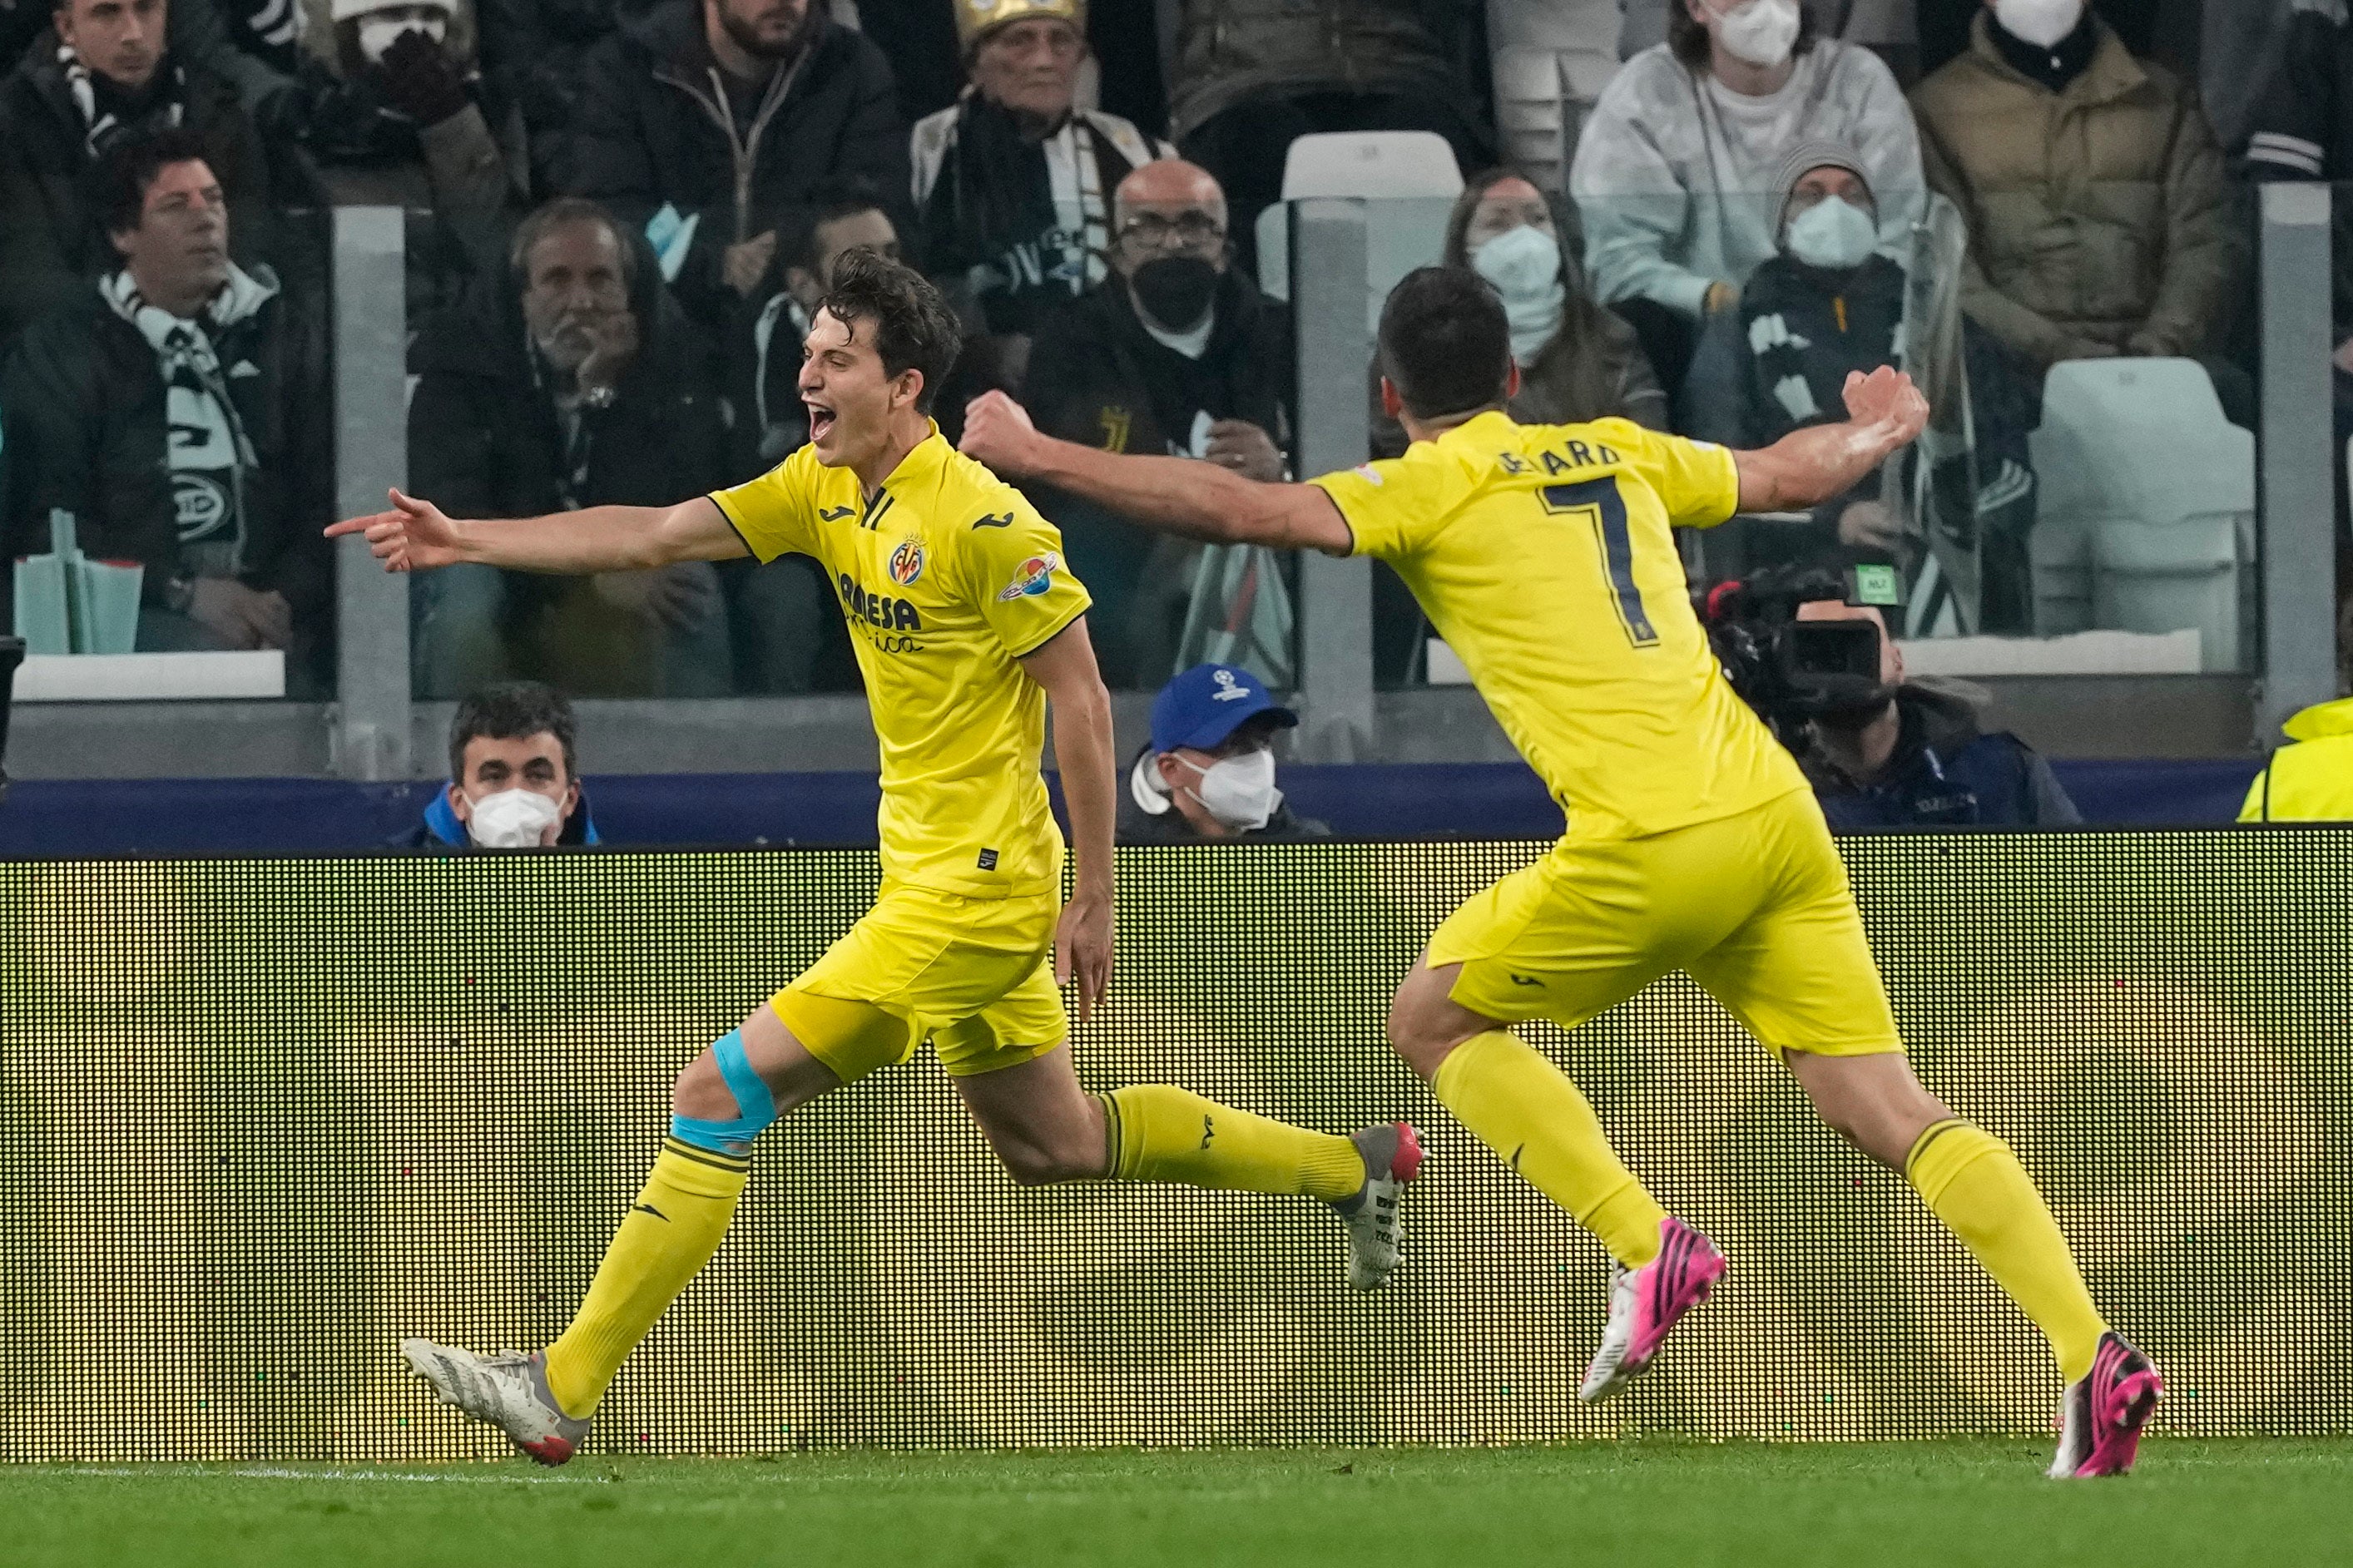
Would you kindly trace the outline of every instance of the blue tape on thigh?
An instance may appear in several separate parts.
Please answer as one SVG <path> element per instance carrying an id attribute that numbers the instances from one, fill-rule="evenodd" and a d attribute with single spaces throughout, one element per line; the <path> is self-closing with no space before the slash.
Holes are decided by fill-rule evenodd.
<path id="1" fill-rule="evenodd" d="M 712 1047 L 712 1056 L 738 1107 L 738 1116 L 723 1122 L 673 1115 L 671 1135 L 688 1144 L 733 1157 L 744 1155 L 758 1134 L 777 1119 L 773 1094 L 747 1060 L 739 1029 L 724 1036 Z"/>

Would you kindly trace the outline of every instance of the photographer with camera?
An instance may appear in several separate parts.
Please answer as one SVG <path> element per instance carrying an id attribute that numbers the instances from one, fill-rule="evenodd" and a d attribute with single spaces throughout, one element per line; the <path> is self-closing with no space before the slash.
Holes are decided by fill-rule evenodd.
<path id="1" fill-rule="evenodd" d="M 1864 566 L 1845 572 L 1789 568 L 1719 587 L 1707 601 L 1711 638 L 1733 684 L 1800 762 L 1833 831 L 1867 831 L 1910 827 L 2068 826 L 2083 820 L 2044 759 L 2011 733 L 1980 729 L 1988 695 L 1971 683 L 1931 678 L 1910 682 L 1883 611 L 1902 601 L 1893 569 Z"/>

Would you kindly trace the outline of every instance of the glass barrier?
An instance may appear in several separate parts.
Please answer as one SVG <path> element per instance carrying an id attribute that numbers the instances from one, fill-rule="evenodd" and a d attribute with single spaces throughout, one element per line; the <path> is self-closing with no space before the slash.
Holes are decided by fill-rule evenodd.
<path id="1" fill-rule="evenodd" d="M 1665 230 L 1645 204 L 1593 205 L 1572 219 L 1584 235 L 1552 335 L 1521 355 L 1525 381 L 1513 410 L 1526 421 L 1616 415 L 1742 449 L 1767 446 L 1796 428 L 1841 417 L 1844 377 L 1890 363 L 1910 373 L 1930 397 L 1933 421 L 1920 443 L 1843 496 L 1802 512 L 1748 514 L 1684 538 L 1694 592 L 1763 573 L 1890 568 L 1905 601 L 1884 613 L 1917 673 L 1965 675 L 2235 672 L 2257 667 L 2255 201 L 2247 186 L 2215 188 L 2198 212 L 2171 212 L 2154 186 L 2091 184 L 2073 198 L 2082 210 L 2035 227 L 2033 213 L 2003 215 L 2031 233 L 1973 235 L 1960 208 L 1928 191 L 1872 194 L 1850 171 L 1831 167 L 1791 192 L 1732 194 L 1714 200 L 1716 222 Z M 1721 256 L 1742 232 L 1778 247 L 1746 264 Z M 1692 236 L 1715 234 L 1706 256 Z"/>
<path id="2" fill-rule="evenodd" d="M 0 418 L 5 418 L 0 613 L 28 646 L 16 700 L 332 698 L 335 680 L 333 557 L 320 531 L 333 517 L 335 460 L 328 225 L 325 212 L 228 201 L 220 245 L 136 245 L 137 236 L 168 220 L 143 213 L 130 252 L 84 277 L 57 245 L 35 238 L 11 264 L 9 299 L 0 305 Z M 164 169 L 156 182 L 183 178 L 192 164 Z M 27 213 L 0 219 L 34 228 Z"/>
<path id="3" fill-rule="evenodd" d="M 668 289 L 654 228 L 617 250 L 599 217 L 554 210 L 529 237 L 522 271 L 450 279 L 464 259 L 420 215 L 410 222 L 412 331 L 407 464 L 412 491 L 458 516 L 523 516 L 600 504 L 661 505 L 756 478 L 807 439 L 797 381 L 814 287 L 806 270 L 779 262 L 742 295 L 690 299 Z M 582 698 L 714 698 L 857 690 L 860 682 L 839 595 L 808 558 L 789 556 L 562 579 L 470 565 L 420 575 L 411 584 L 413 696 L 452 700 L 495 679 L 534 679 Z M 1271 308 L 1235 276 L 1219 299 L 1257 334 L 1246 351 L 1216 369 L 1215 412 L 1191 405 L 1205 395 L 1166 373 L 1131 374 L 1143 329 L 1112 312 L 1081 312 L 1029 339 L 973 339 L 933 410 L 952 441 L 969 397 L 993 385 L 1016 392 L 1049 432 L 1113 449 L 1238 459 L 1261 477 L 1280 478 L 1291 460 L 1293 369 Z M 1296 566 L 1268 552 L 1213 550 L 1158 535 L 1050 488 L 1031 486 L 1028 495 L 1061 533 L 1064 559 L 1095 600 L 1089 626 L 1106 681 L 1115 689 L 1155 689 L 1181 665 L 1215 657 L 1249 662 L 1279 686 L 1292 683 Z"/>

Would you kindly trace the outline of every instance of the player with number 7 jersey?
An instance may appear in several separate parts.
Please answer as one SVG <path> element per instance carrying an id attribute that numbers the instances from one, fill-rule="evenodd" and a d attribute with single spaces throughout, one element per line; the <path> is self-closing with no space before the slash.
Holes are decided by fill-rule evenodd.
<path id="1" fill-rule="evenodd" d="M 1594 1234 L 1615 1259 L 1607 1321 L 1580 1389 L 1588 1402 L 1609 1397 L 1653 1363 L 1669 1333 L 1725 1273 L 1727 1260 L 1698 1229 L 1666 1213 L 1610 1147 L 1592 1107 L 1564 1073 L 1510 1031 L 1532 1018 L 1576 1027 L 1671 971 L 1685 970 L 1787 1066 L 1826 1120 L 1872 1156 L 1898 1170 L 2046 1334 L 2065 1384 L 2056 1477 L 2125 1471 L 2162 1388 L 2147 1360 L 2107 1329 L 2044 1200 L 2005 1143 L 1949 1112 L 1913 1075 L 1838 852 L 1801 771 L 1724 677 L 1691 603 L 1672 528 L 1716 525 L 1736 513 L 1814 506 L 1846 492 L 1919 435 L 1928 408 L 1908 378 L 1889 368 L 1849 379 L 1847 421 L 1800 429 L 1766 451 L 1736 452 L 1611 420 L 1566 426 L 1521 426 L 1507 412 L 1519 383 L 1502 302 L 1474 272 L 1425 268 L 1401 280 L 1383 310 L 1379 342 L 1383 405 L 1412 439 L 1406 456 L 1293 485 L 1262 485 L 1187 459 L 1116 456 L 1046 438 L 999 393 L 968 409 L 964 447 L 999 471 L 1034 477 L 1143 522 L 1196 538 L 1375 556 L 1394 565 L 1567 816 L 1567 831 L 1546 857 L 1474 896 L 1442 922 L 1398 990 L 1388 1021 L 1391 1045 L 1478 1138 Z"/>

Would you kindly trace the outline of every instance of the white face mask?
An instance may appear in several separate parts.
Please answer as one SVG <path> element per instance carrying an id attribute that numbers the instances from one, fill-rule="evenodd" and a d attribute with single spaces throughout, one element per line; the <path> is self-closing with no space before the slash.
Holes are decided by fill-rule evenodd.
<path id="1" fill-rule="evenodd" d="M 1265 826 L 1282 800 L 1282 792 L 1275 786 L 1275 760 L 1271 751 L 1262 749 L 1219 761 L 1203 771 L 1194 797 L 1219 824 L 1237 831 L 1252 831 Z"/>
<path id="2" fill-rule="evenodd" d="M 540 847 L 546 829 L 559 821 L 563 814 L 560 802 L 531 790 L 517 788 L 500 792 L 472 802 L 467 824 L 471 841 L 479 847 L 505 849 Z"/>
<path id="3" fill-rule="evenodd" d="M 1788 59 L 1802 26 L 1798 0 L 1749 0 L 1746 4 L 1718 18 L 1716 36 L 1729 54 L 1747 64 L 1762 68 L 1776 67 Z"/>
<path id="4" fill-rule="evenodd" d="M 1871 256 L 1877 243 L 1876 224 L 1870 214 L 1838 196 L 1829 196 L 1796 216 L 1788 225 L 1786 246 L 1789 253 L 1806 265 L 1828 271 L 1845 271 L 1860 266 Z"/>
<path id="5" fill-rule="evenodd" d="M 2081 21 L 2084 11 L 2084 0 L 1995 0 L 1995 16 L 2004 30 L 2019 39 L 2046 49 L 2054 47 L 2072 34 Z"/>
<path id="6" fill-rule="evenodd" d="M 1530 363 L 1558 331 L 1565 301 L 1565 288 L 1561 277 L 1561 253 L 1556 237 L 1525 223 L 1485 241 L 1471 253 L 1472 268 L 1495 286 L 1507 311 L 1514 355 L 1523 365 Z"/>
<path id="7" fill-rule="evenodd" d="M 401 34 L 411 31 L 422 32 L 438 47 L 446 41 L 448 23 L 445 17 L 427 18 L 371 16 L 359 19 L 355 31 L 357 47 L 364 60 L 372 65 L 380 63 L 384 55 Z"/>

